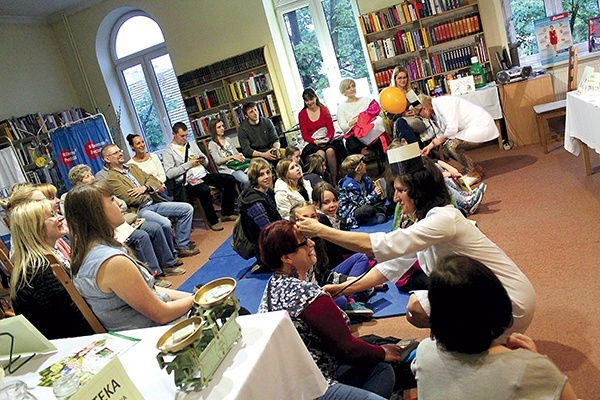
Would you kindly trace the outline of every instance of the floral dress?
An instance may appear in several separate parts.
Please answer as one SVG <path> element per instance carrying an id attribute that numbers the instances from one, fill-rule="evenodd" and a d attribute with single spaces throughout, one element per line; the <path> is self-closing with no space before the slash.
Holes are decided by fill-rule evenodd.
<path id="1" fill-rule="evenodd" d="M 269 282 L 261 300 L 258 312 L 260 313 L 272 311 L 287 310 L 297 331 L 307 348 L 313 359 L 323 374 L 329 385 L 336 383 L 335 378 L 335 373 L 339 366 L 337 359 L 331 354 L 322 350 L 322 346 L 320 338 L 314 334 L 300 316 L 309 305 L 318 297 L 327 295 L 317 284 L 305 281 L 292 277 L 274 273 Z M 346 314 L 342 313 L 348 325 L 349 320 Z"/>

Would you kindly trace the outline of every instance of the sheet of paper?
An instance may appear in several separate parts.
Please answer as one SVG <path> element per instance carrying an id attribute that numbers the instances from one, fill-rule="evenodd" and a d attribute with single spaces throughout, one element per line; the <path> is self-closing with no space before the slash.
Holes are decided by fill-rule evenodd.
<path id="1" fill-rule="evenodd" d="M 70 400 L 110 399 L 144 400 L 144 398 L 128 376 L 123 366 L 118 357 L 114 357 L 107 365 L 72 396 Z"/>
<path id="2" fill-rule="evenodd" d="M 56 347 L 45 337 L 22 315 L 16 315 L 15 317 L 7 318 L 0 320 L 0 333 L 8 333 L 12 335 L 14 339 L 13 352 L 13 357 L 18 355 L 45 354 L 57 351 Z M 0 359 L 5 360 L 9 360 L 10 350 L 10 337 L 3 334 L 0 338 Z"/>

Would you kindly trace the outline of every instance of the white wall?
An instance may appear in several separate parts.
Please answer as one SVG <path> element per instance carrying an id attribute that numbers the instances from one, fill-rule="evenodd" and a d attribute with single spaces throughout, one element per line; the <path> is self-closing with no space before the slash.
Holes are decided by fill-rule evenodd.
<path id="1" fill-rule="evenodd" d="M 18 116 L 39 111 L 45 113 L 55 112 L 79 105 L 60 54 L 59 49 L 50 27 L 36 24 L 8 24 L 4 23 L 0 32 L 0 120 L 14 116 Z"/>

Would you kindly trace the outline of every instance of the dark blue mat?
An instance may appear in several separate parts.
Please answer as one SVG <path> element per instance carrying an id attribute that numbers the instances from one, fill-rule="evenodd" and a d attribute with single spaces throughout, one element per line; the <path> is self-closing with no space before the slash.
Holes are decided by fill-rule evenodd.
<path id="1" fill-rule="evenodd" d="M 210 260 L 217 258 L 231 256 L 239 256 L 231 246 L 232 236 L 229 236 L 222 244 L 222 245 L 217 248 L 209 257 Z"/>
<path id="2" fill-rule="evenodd" d="M 260 274 L 252 278 L 242 279 L 237 281 L 235 295 L 239 301 L 241 306 L 249 310 L 252 314 L 256 314 L 264 291 L 271 274 Z"/>
<path id="3" fill-rule="evenodd" d="M 388 287 L 387 291 L 376 291 L 369 299 L 366 303 L 366 306 L 374 312 L 373 318 L 381 318 L 404 315 L 406 314 L 406 308 L 410 294 L 400 292 L 394 284 L 390 282 L 385 283 Z"/>
<path id="4" fill-rule="evenodd" d="M 199 284 L 205 284 L 215 279 L 226 277 L 231 277 L 239 281 L 254 264 L 254 259 L 246 260 L 238 256 L 236 257 L 223 257 L 210 260 L 185 281 L 178 289 L 179 290 L 192 293 L 194 291 L 194 287 Z"/>

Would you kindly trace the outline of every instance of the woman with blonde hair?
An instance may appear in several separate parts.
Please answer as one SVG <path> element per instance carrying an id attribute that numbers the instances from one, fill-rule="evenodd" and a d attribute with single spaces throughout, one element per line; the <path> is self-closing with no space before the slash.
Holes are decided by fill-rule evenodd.
<path id="1" fill-rule="evenodd" d="M 57 187 L 50 183 L 38 183 L 33 185 L 35 189 L 39 190 L 45 197 L 47 199 L 51 201 L 53 205 L 54 211 L 60 213 L 60 200 L 57 196 L 57 191 L 58 193 Z"/>
<path id="2" fill-rule="evenodd" d="M 126 249 L 114 237 L 114 229 L 123 223 L 124 218 L 108 184 L 104 181 L 94 181 L 88 184 L 79 185 L 72 189 L 65 201 L 65 212 L 71 233 L 73 252 L 71 265 L 74 277 L 74 284 L 106 329 L 114 331 L 139 328 L 166 324 L 184 316 L 191 307 L 193 302 L 190 294 L 155 286 L 155 279 L 146 268 L 128 253 Z"/>
<path id="3" fill-rule="evenodd" d="M 419 140 L 419 135 L 425 131 L 426 131 L 427 127 L 423 120 L 416 115 L 414 109 L 409 105 L 404 112 L 398 115 L 393 115 L 391 119 L 394 124 L 394 137 L 400 139 L 404 138 L 409 144 Z M 410 84 L 410 76 L 406 67 L 397 66 L 393 71 L 389 87 L 397 87 L 405 94 L 411 90 L 413 90 Z"/>
<path id="4" fill-rule="evenodd" d="M 311 202 L 312 187 L 309 181 L 303 179 L 303 175 L 299 165 L 290 158 L 286 158 L 279 161 L 276 168 L 277 175 L 278 179 L 275 183 L 274 189 L 278 212 L 284 220 L 289 218 L 291 208 L 296 204 L 304 201 Z"/>
<path id="5" fill-rule="evenodd" d="M 240 153 L 229 139 L 225 137 L 225 127 L 223 121 L 215 118 L 210 121 L 209 126 L 209 132 L 212 139 L 208 146 L 210 155 L 217 167 L 219 173 L 232 175 L 240 185 L 243 190 L 249 186 L 249 179 L 244 169 L 232 169 L 232 164 L 238 164 L 243 163 L 247 160 L 244 155 Z"/>
<path id="6" fill-rule="evenodd" d="M 11 236 L 13 253 L 11 257 L 14 267 L 11 276 L 10 290 L 13 307 L 17 314 L 22 314 L 45 336 L 50 339 L 80 336 L 92 334 L 93 332 L 62 285 L 54 275 L 45 254 L 53 254 L 61 261 L 66 271 L 70 274 L 69 263 L 55 247 L 56 243 L 66 232 L 65 218 L 55 213 L 51 202 L 47 200 L 23 202 L 14 207 L 11 213 Z"/>

